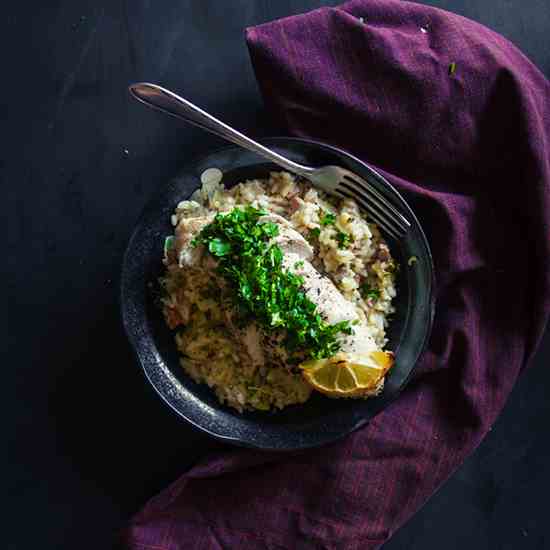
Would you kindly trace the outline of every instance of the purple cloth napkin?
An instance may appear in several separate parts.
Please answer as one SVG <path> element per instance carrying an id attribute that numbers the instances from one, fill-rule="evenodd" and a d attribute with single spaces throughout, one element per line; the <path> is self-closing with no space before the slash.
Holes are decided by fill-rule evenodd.
<path id="1" fill-rule="evenodd" d="M 544 329 L 550 307 L 550 85 L 539 72 L 509 41 L 476 23 L 441 10 L 397 0 L 357 0 L 333 9 L 324 9 L 248 29 L 247 38 L 254 67 L 269 110 L 292 134 L 334 143 L 377 167 L 409 200 L 423 224 L 432 247 L 437 275 L 437 310 L 432 338 L 414 379 L 399 399 L 366 427 L 332 446 L 289 455 L 263 453 L 237 449 L 214 457 L 191 469 L 143 508 L 123 534 L 129 547 L 138 550 L 243 548 L 250 549 L 376 549 L 413 514 L 479 443 L 495 420 L 521 370 L 529 363 Z"/>

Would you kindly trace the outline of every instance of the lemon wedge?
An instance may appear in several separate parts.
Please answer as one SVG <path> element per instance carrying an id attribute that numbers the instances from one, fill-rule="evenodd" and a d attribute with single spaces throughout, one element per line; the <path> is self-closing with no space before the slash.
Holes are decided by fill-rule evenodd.
<path id="1" fill-rule="evenodd" d="M 306 361 L 300 365 L 304 378 L 314 389 L 330 397 L 338 398 L 355 397 L 365 397 L 376 394 L 381 388 L 383 378 L 394 363 L 393 353 L 385 351 L 373 351 L 368 354 L 362 355 L 341 352 L 329 358 Z"/>

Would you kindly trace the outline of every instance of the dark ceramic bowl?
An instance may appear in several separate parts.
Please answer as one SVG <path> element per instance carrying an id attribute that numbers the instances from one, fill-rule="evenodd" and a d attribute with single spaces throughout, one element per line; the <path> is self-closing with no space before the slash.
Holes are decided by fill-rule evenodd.
<path id="1" fill-rule="evenodd" d="M 238 413 L 218 402 L 213 392 L 205 385 L 195 384 L 180 367 L 172 332 L 166 326 L 155 298 L 154 287 L 163 270 L 162 261 L 164 238 L 172 232 L 170 217 L 178 202 L 187 198 L 198 186 L 201 174 L 206 168 L 217 167 L 224 173 L 224 183 L 229 186 L 249 178 L 265 176 L 278 167 L 262 162 L 258 156 L 241 148 L 233 147 L 217 151 L 187 166 L 179 176 L 161 188 L 144 211 L 130 240 L 124 258 L 121 283 L 121 304 L 124 327 L 139 361 L 149 381 L 166 403 L 191 424 L 217 438 L 240 445 L 265 449 L 286 450 L 314 447 L 333 441 L 359 428 L 396 398 L 409 378 L 430 334 L 434 310 L 433 287 L 433 266 L 430 251 L 424 233 L 409 206 L 388 182 L 366 164 L 342 151 L 326 145 L 300 139 L 275 138 L 262 141 L 267 146 L 300 163 L 315 166 L 334 164 L 344 166 L 369 181 L 405 214 L 412 223 L 412 228 L 403 242 L 388 241 L 394 256 L 401 265 L 397 283 L 396 313 L 388 331 L 389 347 L 395 354 L 395 365 L 388 374 L 383 392 L 377 397 L 366 400 L 332 400 L 315 393 L 307 403 L 288 407 L 277 413 L 255 412 Z M 418 259 L 412 266 L 407 265 L 411 255 Z"/>

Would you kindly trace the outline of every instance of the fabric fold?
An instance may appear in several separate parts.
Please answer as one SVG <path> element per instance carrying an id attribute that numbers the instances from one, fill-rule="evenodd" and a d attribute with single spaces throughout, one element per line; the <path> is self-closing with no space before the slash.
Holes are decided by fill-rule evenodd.
<path id="1" fill-rule="evenodd" d="M 442 10 L 397 0 L 355 0 L 337 8 L 325 8 L 246 30 L 251 58 L 267 108 L 290 134 L 335 144 L 373 165 L 401 191 L 417 213 L 431 244 L 437 275 L 437 307 L 432 338 L 413 379 L 399 399 L 364 428 L 334 445 L 290 455 L 235 450 L 213 457 L 189 471 L 145 507 L 125 530 L 124 539 L 130 548 L 321 548 L 376 549 L 429 498 L 479 443 L 494 422 L 522 369 L 530 362 L 543 333 L 550 308 L 550 84 L 535 66 L 509 41 L 481 25 Z"/>

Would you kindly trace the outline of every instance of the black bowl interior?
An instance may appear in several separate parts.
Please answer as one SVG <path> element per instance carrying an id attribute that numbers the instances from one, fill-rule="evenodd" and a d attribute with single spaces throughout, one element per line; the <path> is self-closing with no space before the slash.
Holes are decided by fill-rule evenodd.
<path id="1" fill-rule="evenodd" d="M 291 406 L 277 413 L 247 412 L 242 415 L 219 403 L 208 386 L 194 383 L 181 368 L 172 333 L 165 325 L 156 297 L 157 281 L 163 270 L 162 261 L 164 237 L 172 233 L 170 217 L 177 203 L 188 198 L 200 183 L 200 174 L 207 168 L 216 167 L 222 170 L 226 187 L 247 179 L 265 176 L 277 166 L 263 162 L 255 155 L 240 148 L 232 147 L 217 151 L 186 166 L 179 176 L 161 188 L 144 211 L 131 238 L 124 258 L 121 285 L 121 307 L 126 332 L 148 379 L 160 395 L 178 414 L 197 427 L 216 437 L 242 445 L 267 449 L 299 449 L 328 443 L 354 430 L 369 420 L 392 401 L 403 388 L 424 348 L 431 329 L 433 314 L 433 266 L 429 247 L 418 221 L 404 200 L 383 178 L 365 164 L 344 152 L 326 145 L 294 138 L 271 138 L 263 143 L 298 162 L 314 166 L 337 164 L 348 168 L 369 181 L 405 214 L 414 225 L 403 242 L 387 241 L 400 266 L 397 283 L 396 311 L 388 331 L 389 347 L 396 355 L 395 364 L 386 379 L 385 388 L 379 396 L 368 400 L 332 400 L 316 393 L 306 404 Z M 409 266 L 410 257 L 417 260 Z"/>

